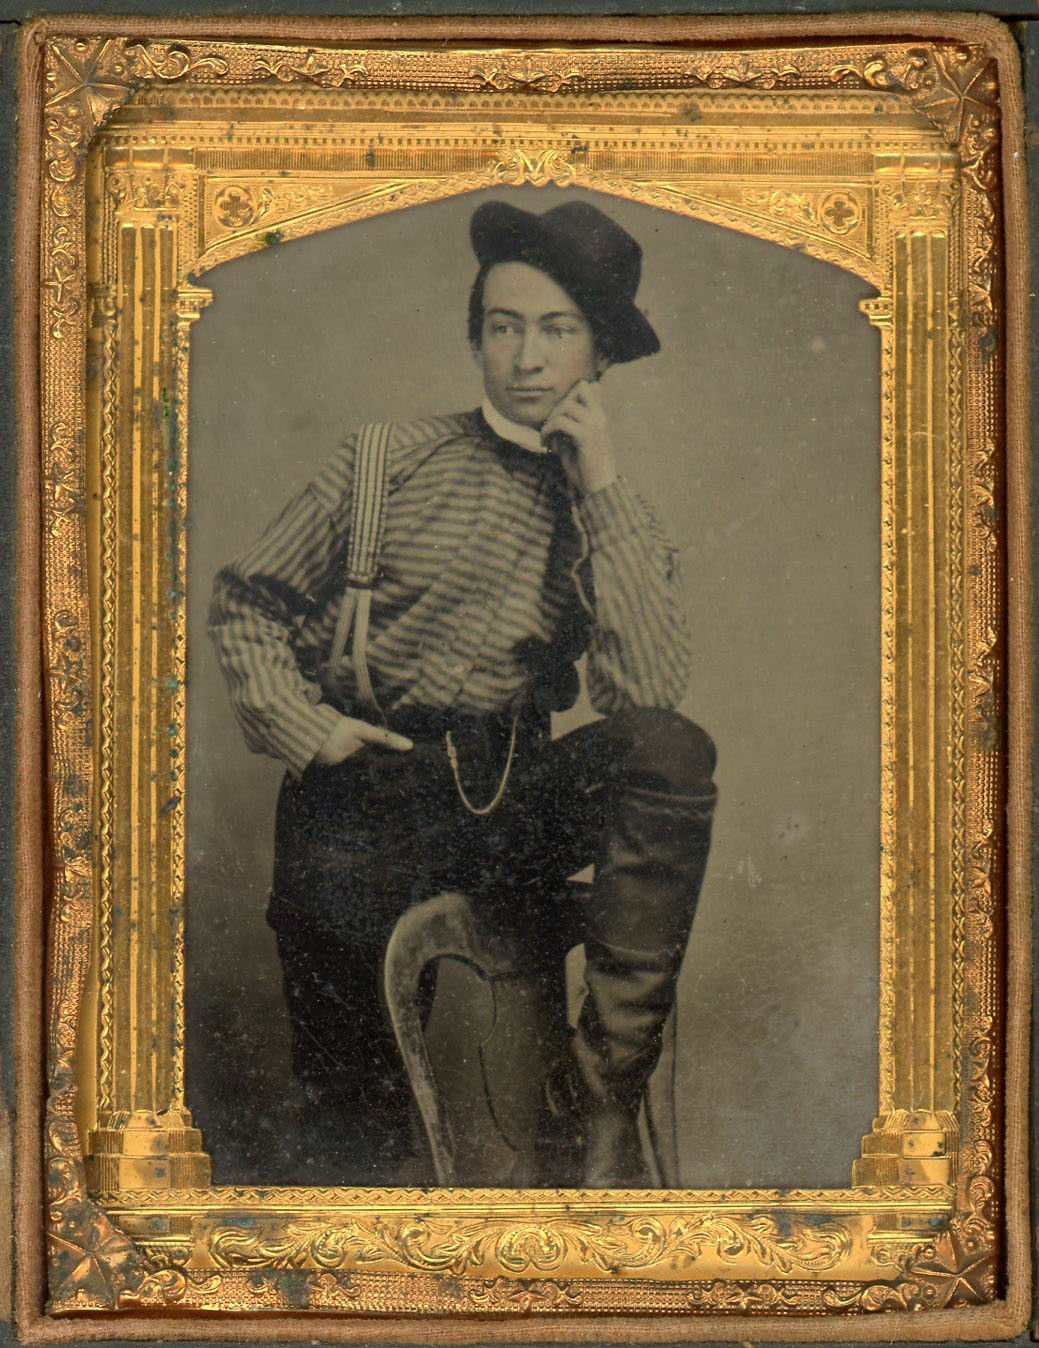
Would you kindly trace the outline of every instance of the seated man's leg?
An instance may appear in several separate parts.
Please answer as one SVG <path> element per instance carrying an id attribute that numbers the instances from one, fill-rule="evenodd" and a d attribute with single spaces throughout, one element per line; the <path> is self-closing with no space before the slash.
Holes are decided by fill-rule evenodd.
<path id="1" fill-rule="evenodd" d="M 388 1031 L 379 1002 L 380 952 L 346 945 L 326 930 L 282 926 L 276 933 L 292 1033 L 292 1066 L 302 1094 L 299 1146 L 298 1183 L 392 1185 L 411 1144 L 407 1127 L 409 1094 L 401 1075 L 396 1047 Z"/>
<path id="2" fill-rule="evenodd" d="M 442 887 L 437 868 L 451 852 L 444 826 L 443 785 L 437 795 L 438 810 L 427 797 L 427 755 L 417 750 L 411 762 L 369 751 L 332 769 L 309 770 L 301 781 L 286 780 L 278 802 L 274 888 L 268 919 L 276 932 L 292 1033 L 293 1069 L 304 1095 L 303 1159 L 313 1158 L 314 1183 L 394 1184 L 401 1164 L 413 1153 L 415 1142 L 410 1089 L 382 1000 L 382 971 L 386 944 L 396 919 L 408 906 Z M 427 1007 L 432 1001 L 432 984 L 424 990 Z"/>
<path id="3" fill-rule="evenodd" d="M 568 1055 L 549 1076 L 542 1140 L 544 1185 L 627 1188 L 649 1182 L 638 1136 L 638 1112 L 647 1081 L 660 1056 L 662 1028 L 674 1004 L 676 984 L 706 866 L 716 792 L 711 779 L 715 762 L 714 745 L 702 730 L 678 714 L 661 710 L 630 710 L 591 724 L 545 747 L 542 759 L 521 791 L 538 826 L 527 834 L 527 842 L 551 851 L 555 834 L 575 857 L 577 826 L 591 827 L 596 871 L 584 922 L 587 994 Z M 516 864 L 533 864 L 522 848 Z M 560 789 L 570 794 L 572 809 L 559 797 Z M 535 807 L 540 797 L 548 809 Z"/>

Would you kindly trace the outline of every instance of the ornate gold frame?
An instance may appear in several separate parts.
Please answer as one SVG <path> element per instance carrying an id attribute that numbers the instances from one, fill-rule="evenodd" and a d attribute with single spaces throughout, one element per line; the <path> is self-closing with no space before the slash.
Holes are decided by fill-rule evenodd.
<path id="1" fill-rule="evenodd" d="M 583 1317 L 596 1312 L 851 1316 L 863 1338 L 873 1311 L 1007 1306 L 1004 1116 L 1006 691 L 1005 434 L 1001 156 L 1016 77 L 1011 42 L 997 24 L 967 19 L 906 40 L 867 22 L 818 24 L 809 46 L 765 23 L 742 49 L 685 21 L 620 27 L 628 39 L 567 46 L 546 27 L 448 44 L 382 40 L 376 29 L 267 41 L 254 31 L 214 37 L 185 22 L 174 34 L 100 20 L 36 26 L 25 41 L 42 135 L 39 210 L 40 422 L 46 695 L 53 858 L 46 1126 L 51 1315 L 119 1310 L 503 1313 Z M 215 1188 L 186 1102 L 183 1063 L 184 529 L 190 327 L 210 298 L 199 278 L 222 260 L 351 220 L 497 183 L 553 183 L 598 188 L 798 248 L 864 276 L 879 292 L 863 306 L 882 343 L 882 799 L 880 1103 L 846 1190 L 605 1193 Z M 926 1338 L 947 1332 L 929 1315 Z"/>

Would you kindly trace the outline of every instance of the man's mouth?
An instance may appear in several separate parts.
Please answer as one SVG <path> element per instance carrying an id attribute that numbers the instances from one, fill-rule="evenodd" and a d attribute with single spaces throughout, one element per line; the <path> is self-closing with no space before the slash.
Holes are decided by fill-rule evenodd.
<path id="1" fill-rule="evenodd" d="M 540 396 L 550 392 L 550 388 L 538 387 L 510 386 L 510 392 L 517 394 L 536 395 Z"/>

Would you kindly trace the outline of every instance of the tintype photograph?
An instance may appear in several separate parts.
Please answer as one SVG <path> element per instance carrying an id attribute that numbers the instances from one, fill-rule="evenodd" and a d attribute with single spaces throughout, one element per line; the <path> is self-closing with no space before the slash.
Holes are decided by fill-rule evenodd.
<path id="1" fill-rule="evenodd" d="M 42 1018 L 21 1031 L 47 1089 L 21 1111 L 23 1172 L 38 1189 L 40 1256 L 19 1293 L 31 1329 L 150 1336 L 168 1313 L 191 1331 L 312 1335 L 423 1337 L 429 1318 L 481 1317 L 480 1334 L 617 1335 L 724 1338 L 746 1316 L 758 1337 L 848 1333 L 976 1337 L 1017 1332 L 1027 1295 L 1024 1135 L 1027 663 L 1022 297 L 1007 281 L 1023 267 L 1020 82 L 1013 39 L 995 20 L 867 20 L 468 22 L 435 30 L 419 21 L 39 21 L 22 35 L 24 389 L 25 555 L 38 556 L 41 666 L 41 866 L 20 912 L 21 938 Z"/>
<path id="2" fill-rule="evenodd" d="M 478 193 L 347 226 L 227 264 L 193 336 L 189 506 L 188 1073 L 217 1174 L 252 1180 L 284 1150 L 297 1182 L 390 1184 L 417 1167 L 411 1097 L 385 995 L 416 1001 L 428 1027 L 439 1108 L 454 1137 L 456 1182 L 610 1188 L 666 1184 L 846 1183 L 847 1157 L 870 1127 L 876 1090 L 879 786 L 879 340 L 858 302 L 872 292 L 862 280 L 773 244 L 605 195 L 547 186 Z M 386 985 L 386 950 L 397 922 L 425 903 L 430 957 L 422 986 Z M 471 976 L 433 964 L 452 901 L 491 953 L 444 948 Z M 655 1137 L 639 1140 L 639 1106 L 656 1071 L 649 1119 Z"/>

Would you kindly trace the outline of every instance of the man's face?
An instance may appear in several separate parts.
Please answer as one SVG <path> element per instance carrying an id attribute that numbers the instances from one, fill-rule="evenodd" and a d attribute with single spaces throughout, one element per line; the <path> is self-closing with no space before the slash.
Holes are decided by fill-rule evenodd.
<path id="1" fill-rule="evenodd" d="M 607 363 L 597 358 L 591 326 L 570 296 L 549 275 L 521 261 L 495 264 L 485 280 L 481 345 L 476 353 L 482 370 L 485 390 L 493 406 L 504 416 L 521 425 L 539 429 L 560 401 L 578 381 L 597 379 Z"/>

